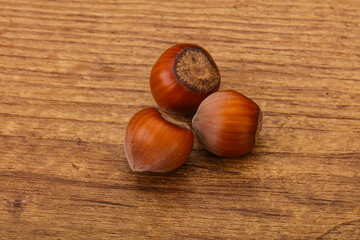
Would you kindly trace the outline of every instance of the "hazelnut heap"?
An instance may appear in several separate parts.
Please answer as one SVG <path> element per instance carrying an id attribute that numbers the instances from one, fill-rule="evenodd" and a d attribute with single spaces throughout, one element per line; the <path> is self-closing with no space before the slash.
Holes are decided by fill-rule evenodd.
<path id="1" fill-rule="evenodd" d="M 166 50 L 155 63 L 150 76 L 150 87 L 153 96 L 160 109 L 168 112 L 182 114 L 195 114 L 192 121 L 193 129 L 199 142 L 207 150 L 216 155 L 226 157 L 236 157 L 247 153 L 254 147 L 257 135 L 261 128 L 262 114 L 257 104 L 245 96 L 233 90 L 218 91 L 220 84 L 220 74 L 215 62 L 207 51 L 199 46 L 192 44 L 178 44 Z M 165 172 L 173 170 L 182 165 L 188 158 L 192 150 L 194 135 L 192 131 L 186 126 L 165 120 L 155 108 L 147 108 L 134 115 L 130 121 L 126 129 L 124 142 L 125 154 L 131 168 L 135 172 L 149 171 L 156 172 Z"/>

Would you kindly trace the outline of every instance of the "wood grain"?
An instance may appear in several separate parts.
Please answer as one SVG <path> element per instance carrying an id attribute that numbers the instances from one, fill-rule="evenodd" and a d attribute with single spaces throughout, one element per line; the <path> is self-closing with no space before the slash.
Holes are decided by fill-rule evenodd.
<path id="1" fill-rule="evenodd" d="M 293 0 L 175 1 L 82 1 L 0 0 L 0 239 L 360 239 L 360 2 L 356 0 Z M 138 110 L 155 105 L 150 92 L 148 79 L 152 65 L 166 48 L 180 42 L 196 43 L 208 50 L 216 61 L 222 76 L 221 89 L 234 89 L 253 99 L 262 108 L 264 116 L 260 142 L 252 152 L 241 158 L 221 158 L 208 153 L 196 142 L 190 158 L 180 169 L 167 174 L 133 174 L 125 159 L 123 147 L 124 130 L 128 121 Z"/>

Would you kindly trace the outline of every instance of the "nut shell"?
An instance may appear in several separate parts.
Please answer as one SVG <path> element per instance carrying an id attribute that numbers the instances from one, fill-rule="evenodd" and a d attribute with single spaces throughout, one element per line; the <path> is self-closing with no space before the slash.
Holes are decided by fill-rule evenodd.
<path id="1" fill-rule="evenodd" d="M 219 89 L 220 83 L 220 74 L 215 62 L 208 52 L 200 46 L 193 44 L 178 44 L 171 47 L 164 52 L 153 66 L 150 77 L 150 86 L 153 97 L 160 108 L 168 112 L 184 114 L 191 114 L 195 113 L 199 105 L 205 98 Z M 181 81 L 180 76 L 181 74 L 185 75 L 191 71 L 185 67 L 191 67 L 192 65 L 191 61 L 183 68 L 176 68 L 177 60 L 182 56 L 184 52 L 189 50 L 189 49 L 202 54 L 205 62 L 208 62 L 203 67 L 193 71 L 197 72 L 205 70 L 209 68 L 213 75 L 216 74 L 217 78 L 209 82 L 211 83 L 204 84 L 188 75 L 186 79 L 188 81 Z M 177 71 L 181 71 L 180 75 Z M 201 75 L 206 77 L 206 74 Z"/>
<path id="2" fill-rule="evenodd" d="M 214 154 L 225 157 L 236 157 L 247 153 L 254 147 L 257 134 L 261 127 L 261 111 L 257 104 L 245 96 L 235 91 L 229 90 L 225 90 L 214 93 L 204 100 L 200 105 L 192 121 L 193 128 L 197 138 L 204 148 Z"/>
<path id="3" fill-rule="evenodd" d="M 183 164 L 188 158 L 192 149 L 194 138 L 193 132 L 191 130 L 177 126 L 164 119 L 155 108 L 148 108 L 140 111 L 133 116 L 126 129 L 124 142 L 124 146 L 126 157 L 131 168 L 135 172 L 141 172 L 145 171 L 158 172 L 167 172 L 175 169 Z"/>

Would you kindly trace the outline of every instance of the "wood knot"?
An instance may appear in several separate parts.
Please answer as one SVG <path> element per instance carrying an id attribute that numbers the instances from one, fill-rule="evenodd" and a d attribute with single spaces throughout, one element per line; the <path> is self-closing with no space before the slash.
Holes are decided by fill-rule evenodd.
<path id="1" fill-rule="evenodd" d="M 22 208 L 22 202 L 21 201 L 17 199 L 18 200 L 15 200 L 12 204 L 14 208 Z"/>
<path id="2" fill-rule="evenodd" d="M 6 200 L 7 204 L 7 211 L 12 214 L 16 215 L 20 214 L 24 211 L 26 204 L 27 199 L 22 199 L 18 198 L 13 201 L 9 200 Z"/>

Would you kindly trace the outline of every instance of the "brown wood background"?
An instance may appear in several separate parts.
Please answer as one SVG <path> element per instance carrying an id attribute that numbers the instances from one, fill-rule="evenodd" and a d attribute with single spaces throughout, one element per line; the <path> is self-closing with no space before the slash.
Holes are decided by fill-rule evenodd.
<path id="1" fill-rule="evenodd" d="M 0 0 L 0 239 L 275 239 L 360 239 L 360 0 L 294 0 L 172 1 L 82 1 Z M 133 174 L 125 159 L 123 147 L 124 130 L 129 119 L 141 108 L 155 106 L 149 89 L 149 74 L 153 64 L 165 49 L 179 42 L 198 43 L 209 51 L 217 63 L 222 75 L 221 89 L 234 89 L 252 98 L 263 109 L 264 117 L 260 141 L 252 153 L 240 158 L 227 159 L 218 157 L 204 151 L 196 141 L 189 161 L 176 171 L 166 174 Z"/>

